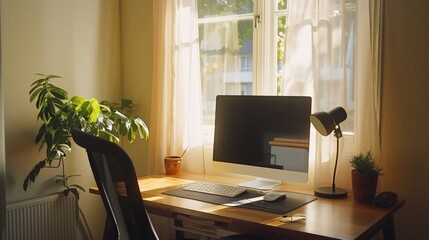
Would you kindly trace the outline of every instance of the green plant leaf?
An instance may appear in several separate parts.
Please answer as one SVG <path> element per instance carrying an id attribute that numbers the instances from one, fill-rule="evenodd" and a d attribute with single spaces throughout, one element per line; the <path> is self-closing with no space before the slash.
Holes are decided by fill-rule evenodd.
<path id="1" fill-rule="evenodd" d="M 123 109 L 127 109 L 125 108 L 131 109 L 135 107 L 135 106 L 132 100 L 128 99 L 121 99 L 121 106 Z"/>
<path id="2" fill-rule="evenodd" d="M 94 98 L 90 100 L 91 111 L 92 110 L 90 114 L 89 121 L 90 122 L 92 123 L 97 121 L 98 119 L 98 117 L 101 111 L 100 112 L 100 107 L 98 101 Z"/>
<path id="3" fill-rule="evenodd" d="M 41 85 L 47 82 L 46 78 L 42 78 L 40 79 L 39 79 L 33 82 L 30 86 Z"/>
<path id="4" fill-rule="evenodd" d="M 55 115 L 55 110 L 56 110 L 54 102 L 52 100 L 48 99 L 46 102 L 47 104 L 46 111 L 49 115 L 47 116 L 51 115 Z"/>
<path id="5" fill-rule="evenodd" d="M 66 151 L 71 152 L 71 145 L 69 144 L 63 143 L 65 144 L 58 144 L 57 146 L 61 149 Z"/>
<path id="6" fill-rule="evenodd" d="M 127 118 L 128 117 L 124 114 L 118 111 L 116 111 L 115 114 L 116 115 L 120 117 L 121 119 L 126 120 Z"/>
<path id="7" fill-rule="evenodd" d="M 136 137 L 136 135 L 134 131 L 130 130 L 128 133 L 127 138 L 128 136 L 128 140 L 131 144 L 132 143 L 135 141 Z"/>
<path id="8" fill-rule="evenodd" d="M 100 105 L 100 110 L 103 112 L 109 113 L 110 114 L 111 113 L 111 109 L 107 106 L 102 103 L 104 102 L 100 102 L 99 107 Z"/>
<path id="9" fill-rule="evenodd" d="M 49 108 L 45 107 L 43 109 L 42 107 L 40 114 L 41 112 L 41 116 L 40 118 L 45 122 L 49 123 L 51 120 L 51 112 L 50 112 Z M 52 115 L 56 115 L 54 114 L 52 114 Z"/>
<path id="10" fill-rule="evenodd" d="M 75 96 L 71 98 L 70 102 L 72 102 L 74 104 L 78 105 L 83 104 L 81 103 L 85 101 L 85 99 L 83 97 L 79 96 Z"/>
<path id="11" fill-rule="evenodd" d="M 119 132 L 121 136 L 123 136 L 127 135 L 127 134 L 129 130 L 129 124 L 128 126 L 127 122 L 122 122 L 120 125 Z"/>
<path id="12" fill-rule="evenodd" d="M 103 121 L 107 129 L 108 129 L 112 131 L 113 131 L 113 126 L 115 123 L 115 122 L 108 118 L 103 118 Z"/>
<path id="13" fill-rule="evenodd" d="M 139 118 L 135 118 L 137 119 L 134 119 L 134 123 L 136 124 L 139 134 L 141 138 L 147 140 L 149 136 L 149 131 L 147 126 L 143 120 Z"/>
<path id="14" fill-rule="evenodd" d="M 39 162 L 38 162 L 32 169 L 27 176 L 24 181 L 23 186 L 24 191 L 26 191 L 31 182 L 35 183 L 34 182 L 39 173 L 41 169 L 45 167 L 46 161 L 47 160 L 43 160 Z"/>
<path id="15" fill-rule="evenodd" d="M 115 143 L 119 143 L 120 139 L 119 140 L 119 136 L 115 135 L 114 132 L 111 132 L 103 130 L 101 131 L 100 132 L 99 138 L 100 137 L 104 139 L 108 140 Z"/>
<path id="16" fill-rule="evenodd" d="M 38 95 L 37 97 L 36 104 L 36 108 L 39 109 L 40 109 L 43 104 L 45 101 L 45 97 L 47 93 L 47 90 L 46 89 L 42 89 Z"/>
<path id="17" fill-rule="evenodd" d="M 67 197 L 71 189 L 70 188 L 66 188 L 63 192 L 64 196 L 66 196 Z"/>
<path id="18" fill-rule="evenodd" d="M 35 142 L 36 144 L 39 143 L 41 139 L 42 139 L 46 132 L 46 127 L 43 123 L 39 129 L 38 133 L 35 139 Z"/>
<path id="19" fill-rule="evenodd" d="M 46 79 L 48 79 L 48 80 L 52 78 L 62 78 L 62 76 L 54 75 L 46 75 Z"/>
<path id="20" fill-rule="evenodd" d="M 73 193 L 75 197 L 79 200 L 79 193 L 77 189 L 75 188 L 70 188 L 70 190 L 72 193 L 72 195 Z"/>
<path id="21" fill-rule="evenodd" d="M 54 87 L 56 88 L 51 89 L 51 93 L 57 98 L 62 99 L 68 99 L 68 93 L 64 90 L 60 88 Z"/>
<path id="22" fill-rule="evenodd" d="M 55 98 L 51 99 L 51 100 L 57 108 L 61 108 L 64 107 L 64 104 L 62 100 L 57 98 Z"/>
<path id="23" fill-rule="evenodd" d="M 43 89 L 44 88 L 39 88 L 35 89 L 33 91 L 33 89 L 29 92 L 30 96 L 30 102 L 34 102 L 33 101 L 37 96 Z M 35 88 L 38 87 L 37 85 Z"/>

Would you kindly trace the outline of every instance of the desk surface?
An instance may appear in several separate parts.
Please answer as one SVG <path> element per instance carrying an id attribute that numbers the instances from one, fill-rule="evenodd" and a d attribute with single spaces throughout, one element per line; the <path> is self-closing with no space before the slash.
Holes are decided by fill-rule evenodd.
<path id="1" fill-rule="evenodd" d="M 320 198 L 301 207 L 291 212 L 290 215 L 297 214 L 303 214 L 307 216 L 305 222 L 285 223 L 280 221 L 281 216 L 277 214 L 255 210 L 236 207 L 230 207 L 166 195 L 161 193 L 198 180 L 202 180 L 220 183 L 236 184 L 240 180 L 225 177 L 202 175 L 179 175 L 175 176 L 155 175 L 139 179 L 139 184 L 147 210 L 151 213 L 167 217 L 176 218 L 179 214 L 200 219 L 210 220 L 215 226 L 236 232 L 253 233 L 265 236 L 270 236 L 274 239 L 284 239 L 287 235 L 295 239 L 368 239 L 380 230 L 384 229 L 386 238 L 386 228 L 394 234 L 393 215 L 404 205 L 405 201 L 401 199 L 393 207 L 386 209 L 364 204 L 356 203 L 351 196 L 344 199 L 326 199 Z M 286 187 L 282 185 L 275 189 L 292 191 Z M 89 192 L 98 194 L 97 188 L 92 187 Z"/>

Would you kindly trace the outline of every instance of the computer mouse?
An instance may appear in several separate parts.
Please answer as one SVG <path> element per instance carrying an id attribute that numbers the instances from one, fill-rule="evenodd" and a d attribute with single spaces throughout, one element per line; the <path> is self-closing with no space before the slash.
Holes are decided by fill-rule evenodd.
<path id="1" fill-rule="evenodd" d="M 397 201 L 398 196 L 396 193 L 388 191 L 384 191 L 386 192 L 382 192 L 375 197 L 373 201 L 375 205 L 381 207 L 386 207 L 384 208 L 390 207 L 396 203 Z"/>
<path id="2" fill-rule="evenodd" d="M 264 195 L 263 200 L 266 201 L 271 202 L 282 199 L 286 198 L 286 194 L 285 193 L 275 192 L 271 192 Z"/>

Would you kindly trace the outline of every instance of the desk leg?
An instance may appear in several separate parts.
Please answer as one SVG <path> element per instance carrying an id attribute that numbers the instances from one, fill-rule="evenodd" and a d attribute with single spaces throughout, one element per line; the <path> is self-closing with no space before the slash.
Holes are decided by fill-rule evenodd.
<path id="1" fill-rule="evenodd" d="M 383 229 L 383 233 L 384 237 L 385 240 L 394 240 L 396 239 L 395 230 L 394 222 L 394 218 L 392 215 L 387 221 Z"/>

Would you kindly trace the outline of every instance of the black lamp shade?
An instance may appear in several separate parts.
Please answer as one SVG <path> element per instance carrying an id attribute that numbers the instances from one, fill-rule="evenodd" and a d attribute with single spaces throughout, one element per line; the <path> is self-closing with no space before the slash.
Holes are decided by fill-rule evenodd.
<path id="1" fill-rule="evenodd" d="M 328 136 L 334 129 L 335 128 L 335 124 L 331 116 L 326 112 L 315 112 L 317 113 L 313 113 L 310 117 L 310 120 L 313 125 L 320 134 L 324 136 Z"/>
<path id="2" fill-rule="evenodd" d="M 310 116 L 310 120 L 313 125 L 320 134 L 324 136 L 328 136 L 335 128 L 337 124 L 338 125 L 342 122 L 347 118 L 347 114 L 345 110 L 341 107 L 337 107 L 328 112 L 318 112 L 314 113 Z"/>
<path id="3" fill-rule="evenodd" d="M 338 125 L 345 120 L 346 120 L 347 116 L 347 114 L 343 107 L 337 107 L 333 109 L 329 112 L 329 114 L 332 118 L 336 125 Z"/>

